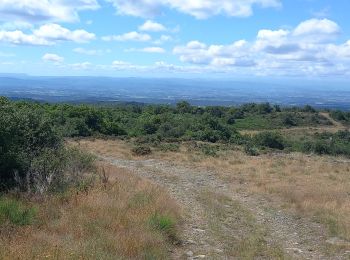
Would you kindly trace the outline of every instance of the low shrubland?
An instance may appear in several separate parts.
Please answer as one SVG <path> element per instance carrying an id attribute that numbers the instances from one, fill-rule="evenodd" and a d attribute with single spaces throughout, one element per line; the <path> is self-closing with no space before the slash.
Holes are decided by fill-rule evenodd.
<path id="1" fill-rule="evenodd" d="M 81 137 L 89 134 L 92 130 L 86 127 L 85 123 L 93 124 L 97 119 L 91 115 L 84 121 L 77 121 L 77 128 L 70 128 L 57 123 L 57 120 L 66 120 L 50 115 L 55 106 L 21 102 L 17 104 L 1 97 L 0 105 L 0 259 L 39 259 L 43 258 L 64 259 L 167 259 L 171 245 L 177 241 L 177 228 L 179 217 L 179 209 L 163 190 L 148 182 L 120 169 L 98 164 L 95 156 L 76 147 L 70 146 L 64 138 L 63 131 L 71 131 Z M 125 134 L 117 125 L 106 122 L 100 134 Z M 145 145 L 134 150 L 141 155 L 150 152 Z"/>

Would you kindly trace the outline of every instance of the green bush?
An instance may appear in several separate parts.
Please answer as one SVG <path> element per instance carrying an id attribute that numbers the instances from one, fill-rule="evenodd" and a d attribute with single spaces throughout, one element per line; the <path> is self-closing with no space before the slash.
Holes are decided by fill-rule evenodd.
<path id="1" fill-rule="evenodd" d="M 259 146 L 264 147 L 275 149 L 282 150 L 285 148 L 285 141 L 283 137 L 280 134 L 272 132 L 264 132 L 257 134 L 254 138 L 254 143 Z"/>
<path id="2" fill-rule="evenodd" d="M 259 154 L 260 154 L 258 149 L 256 147 L 249 145 L 245 145 L 244 147 L 244 151 L 247 155 L 252 156 L 259 156 Z"/>

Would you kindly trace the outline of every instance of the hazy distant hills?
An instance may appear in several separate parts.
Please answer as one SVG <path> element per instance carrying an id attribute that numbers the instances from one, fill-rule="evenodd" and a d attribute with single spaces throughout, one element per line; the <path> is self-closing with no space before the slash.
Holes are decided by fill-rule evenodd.
<path id="1" fill-rule="evenodd" d="M 338 108 L 350 111 L 350 85 L 343 84 L 334 86 L 298 83 L 284 85 L 280 83 L 259 82 L 244 82 L 219 80 L 181 79 L 161 79 L 127 78 L 83 77 L 32 77 L 21 74 L 0 74 L 0 95 L 6 96 L 17 99 L 30 99 L 48 102 L 85 102 L 89 103 L 100 102 L 131 102 L 172 104 L 184 99 L 195 105 L 230 105 L 251 102 L 268 102 L 288 106 L 309 104 L 316 107 L 325 108 Z"/>

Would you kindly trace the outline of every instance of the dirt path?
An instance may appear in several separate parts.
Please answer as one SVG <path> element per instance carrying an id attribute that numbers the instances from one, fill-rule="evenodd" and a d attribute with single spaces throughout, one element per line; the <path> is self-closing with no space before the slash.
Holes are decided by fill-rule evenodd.
<path id="1" fill-rule="evenodd" d="M 323 229 L 320 225 L 277 209 L 271 206 L 271 202 L 262 197 L 244 194 L 240 183 L 229 185 L 224 182 L 218 173 L 201 168 L 180 166 L 165 161 L 155 160 L 122 160 L 115 158 L 101 157 L 101 159 L 119 167 L 123 167 L 166 188 L 170 193 L 183 207 L 185 212 L 184 225 L 184 230 L 181 236 L 183 244 L 173 252 L 173 259 L 274 259 L 278 258 L 283 259 L 287 258 L 298 259 L 349 259 L 349 252 L 336 255 L 328 255 L 325 251 L 327 238 Z"/>
<path id="2" fill-rule="evenodd" d="M 342 123 L 335 120 L 331 117 L 329 113 L 319 113 L 323 116 L 329 120 L 334 126 L 340 130 L 345 130 L 346 128 Z"/>
<path id="3" fill-rule="evenodd" d="M 342 130 L 349 130 L 349 127 L 344 126 L 342 123 L 335 120 L 331 117 L 329 113 L 324 112 L 320 114 L 329 120 L 332 124 L 333 125 L 325 126 L 310 126 L 304 127 L 302 126 L 298 127 L 284 128 L 278 129 L 279 131 L 287 133 L 300 132 L 304 132 L 306 131 L 312 133 L 320 132 L 324 132 L 335 133 Z M 270 131 L 268 130 L 241 130 L 240 133 L 242 134 L 249 135 L 253 135 L 253 136 L 265 131 Z"/>

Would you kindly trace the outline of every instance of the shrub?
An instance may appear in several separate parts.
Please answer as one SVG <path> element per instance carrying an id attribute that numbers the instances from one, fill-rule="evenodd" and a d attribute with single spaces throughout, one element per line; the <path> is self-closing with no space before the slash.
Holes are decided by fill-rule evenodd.
<path id="1" fill-rule="evenodd" d="M 289 113 L 285 113 L 284 115 L 283 113 L 282 120 L 281 118 L 282 122 L 283 125 L 288 127 L 297 126 L 297 123 L 293 115 L 294 114 Z"/>
<path id="2" fill-rule="evenodd" d="M 283 138 L 280 134 L 271 132 L 264 132 L 257 134 L 254 138 L 254 140 L 255 144 L 259 145 L 259 146 L 282 150 L 285 148 L 284 140 Z"/>
<path id="3" fill-rule="evenodd" d="M 137 156 L 143 156 L 148 155 L 152 153 L 151 148 L 149 146 L 139 145 L 137 146 L 136 146 L 132 149 L 132 153 Z"/>
<path id="4" fill-rule="evenodd" d="M 257 148 L 253 146 L 249 145 L 245 145 L 244 150 L 247 155 L 252 156 L 259 156 L 259 152 Z"/>
<path id="5" fill-rule="evenodd" d="M 159 147 L 160 150 L 166 152 L 168 151 L 175 152 L 179 151 L 180 146 L 178 144 L 172 143 L 166 143 L 164 144 L 160 144 Z"/>

